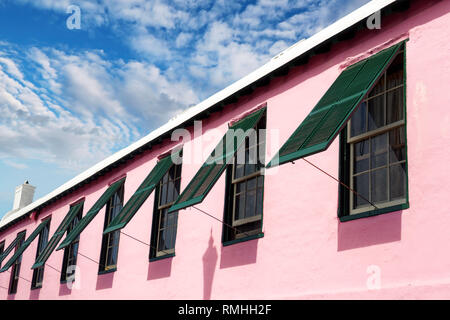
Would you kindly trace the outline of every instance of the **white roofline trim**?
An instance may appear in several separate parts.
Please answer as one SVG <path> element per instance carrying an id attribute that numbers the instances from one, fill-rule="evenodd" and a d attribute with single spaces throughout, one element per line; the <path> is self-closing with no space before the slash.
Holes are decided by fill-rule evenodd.
<path id="1" fill-rule="evenodd" d="M 175 128 L 204 111 L 234 94 L 240 90 L 248 86 L 305 53 L 321 44 L 336 35 L 387 6 L 398 0 L 373 0 L 363 6 L 325 28 L 309 38 L 300 40 L 299 42 L 280 53 L 266 64 L 196 105 L 186 110 L 146 136 L 127 147 L 119 151 L 88 169 L 67 182 L 45 196 L 35 201 L 7 217 L 4 217 L 0 222 L 0 229 L 18 218 L 29 213 L 41 205 L 78 184 L 127 155 Z"/>

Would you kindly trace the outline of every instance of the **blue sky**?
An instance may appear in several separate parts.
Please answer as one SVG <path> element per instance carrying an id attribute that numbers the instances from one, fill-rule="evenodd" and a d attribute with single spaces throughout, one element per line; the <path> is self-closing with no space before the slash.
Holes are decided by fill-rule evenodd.
<path id="1" fill-rule="evenodd" d="M 35 199 L 43 196 L 73 177 L 108 156 L 144 136 L 187 107 L 196 104 L 262 65 L 278 53 L 303 38 L 307 38 L 336 20 L 368 2 L 368 0 L 258 0 L 251 1 L 211 0 L 174 0 L 170 1 L 116 0 L 79 1 L 59 0 L 0 0 L 0 217 L 11 209 L 15 187 L 27 180 L 37 187 Z M 81 11 L 81 29 L 68 29 L 65 22 L 71 14 L 66 11 L 70 5 L 78 5 Z"/>

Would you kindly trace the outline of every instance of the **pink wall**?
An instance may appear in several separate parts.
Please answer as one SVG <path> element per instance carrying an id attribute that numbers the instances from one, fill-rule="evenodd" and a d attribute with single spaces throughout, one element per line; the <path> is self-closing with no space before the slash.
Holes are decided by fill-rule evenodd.
<path id="1" fill-rule="evenodd" d="M 450 1 L 416 1 L 409 11 L 392 15 L 382 21 L 382 30 L 360 32 L 353 40 L 335 44 L 330 52 L 312 58 L 309 64 L 292 70 L 288 76 L 274 79 L 271 83 L 203 122 L 205 143 L 211 151 L 219 139 L 208 129 L 219 127 L 224 134 L 229 120 L 266 101 L 268 105 L 267 129 L 279 129 L 280 142 L 284 142 L 301 122 L 339 74 L 339 67 L 349 58 L 358 56 L 404 34 L 410 35 L 406 44 L 407 66 L 407 124 L 410 209 L 342 223 L 337 218 L 338 187 L 336 182 L 301 160 L 269 170 L 265 181 L 263 238 L 223 247 L 221 243 L 222 225 L 193 209 L 181 210 L 179 215 L 175 257 L 148 263 L 149 247 L 121 235 L 117 272 L 97 276 L 98 265 L 79 255 L 77 260 L 81 271 L 80 288 L 69 290 L 59 283 L 60 274 L 46 266 L 43 289 L 30 291 L 30 283 L 20 278 L 17 295 L 8 296 L 6 290 L 0 289 L 0 299 L 233 299 L 364 298 L 450 298 L 450 217 L 446 205 L 450 189 L 450 172 L 447 167 L 450 159 L 450 97 L 448 90 L 450 79 Z M 172 145 L 166 144 L 158 149 L 153 149 L 120 168 L 45 209 L 38 220 L 52 214 L 50 232 L 51 236 L 67 212 L 69 204 L 86 196 L 83 215 L 93 205 L 112 179 L 126 172 L 125 201 L 129 198 L 155 164 L 157 155 L 170 149 Z M 105 210 L 103 208 L 81 235 L 79 252 L 98 261 Z M 149 243 L 154 199 L 153 193 L 123 231 L 145 242 Z M 201 205 L 197 206 L 222 220 L 224 201 L 225 178 L 224 174 Z M 327 151 L 312 156 L 307 159 L 337 177 L 339 143 L 337 138 Z M 19 231 L 27 229 L 27 237 L 39 222 L 27 219 L 0 234 L 8 246 Z M 31 280 L 37 243 L 36 239 L 23 255 L 21 277 Z M 377 265 L 381 271 L 381 290 L 368 290 L 366 284 L 368 278 L 367 267 Z M 183 164 L 181 189 L 185 187 L 202 164 Z M 56 251 L 48 261 L 49 265 L 61 270 L 63 251 Z M 0 273 L 0 286 L 8 287 L 10 273 Z M 269 146 L 267 160 L 273 156 Z M 185 152 L 194 146 L 186 143 Z"/>

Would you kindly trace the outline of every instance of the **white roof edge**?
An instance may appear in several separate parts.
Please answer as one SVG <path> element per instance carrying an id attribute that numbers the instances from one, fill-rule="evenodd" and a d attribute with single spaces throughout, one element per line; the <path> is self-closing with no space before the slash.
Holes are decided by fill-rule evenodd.
<path id="1" fill-rule="evenodd" d="M 329 39 L 394 2 L 398 0 L 373 0 L 340 19 L 309 38 L 300 40 L 298 44 L 290 47 L 277 55 L 277 59 L 272 59 L 266 64 L 196 105 L 187 109 L 178 116 L 174 117 L 165 124 L 144 137 L 112 155 L 83 172 L 59 187 L 45 196 L 35 201 L 11 215 L 3 218 L 0 222 L 0 228 L 20 217 L 29 213 L 37 207 L 95 174 L 96 173 L 165 133 L 170 131 L 198 114 L 265 76 L 299 56 L 314 48 Z"/>

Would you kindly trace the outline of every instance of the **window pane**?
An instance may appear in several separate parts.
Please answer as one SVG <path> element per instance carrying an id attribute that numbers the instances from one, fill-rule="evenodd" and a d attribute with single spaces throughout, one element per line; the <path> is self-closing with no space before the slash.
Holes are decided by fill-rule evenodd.
<path id="1" fill-rule="evenodd" d="M 366 132 L 367 131 L 366 124 L 366 115 L 367 111 L 366 102 L 363 102 L 356 110 L 354 114 L 351 119 L 351 136 L 355 136 Z"/>
<path id="2" fill-rule="evenodd" d="M 113 242 L 113 246 L 110 250 L 108 265 L 115 265 L 117 262 L 118 248 L 119 236 L 118 231 L 114 231 L 112 238 L 113 238 L 112 244 Z"/>
<path id="3" fill-rule="evenodd" d="M 167 226 L 170 227 L 174 226 L 176 223 L 176 219 L 175 221 L 176 216 L 175 213 L 167 213 Z"/>
<path id="4" fill-rule="evenodd" d="M 243 219 L 245 216 L 245 193 L 242 195 L 237 195 L 235 198 L 235 220 Z"/>
<path id="5" fill-rule="evenodd" d="M 173 198 L 174 192 L 175 187 L 174 182 L 173 180 L 169 180 L 167 186 L 168 189 L 167 194 L 167 198 L 166 203 L 170 203 L 174 201 L 175 199 Z"/>
<path id="6" fill-rule="evenodd" d="M 384 95 L 383 95 L 376 97 L 368 101 L 368 119 L 369 131 L 372 130 L 382 127 L 385 123 L 384 106 Z"/>
<path id="7" fill-rule="evenodd" d="M 354 208 L 357 208 L 369 205 L 367 201 L 363 198 L 369 199 L 369 173 L 365 173 L 354 177 L 354 190 L 359 194 L 363 196 L 364 198 L 360 196 L 355 194 L 353 195 L 354 201 Z"/>
<path id="8" fill-rule="evenodd" d="M 246 181 L 242 181 L 244 182 L 237 183 L 236 186 L 236 193 L 240 193 L 245 191 L 245 187 Z"/>
<path id="9" fill-rule="evenodd" d="M 406 159 L 405 140 L 405 127 L 400 127 L 389 132 L 390 163 L 393 163 L 401 161 Z"/>
<path id="10" fill-rule="evenodd" d="M 258 187 L 263 187 L 264 181 L 264 176 L 262 175 L 260 176 L 258 176 Z"/>
<path id="11" fill-rule="evenodd" d="M 387 189 L 387 169 L 382 169 L 376 170 L 371 172 L 371 201 L 376 203 L 379 202 L 387 201 L 388 200 Z"/>
<path id="12" fill-rule="evenodd" d="M 387 133 L 383 133 L 385 134 L 379 135 L 371 139 L 371 169 L 376 168 L 378 167 L 387 165 Z"/>
<path id="13" fill-rule="evenodd" d="M 168 230 L 169 236 L 169 241 L 167 246 L 169 249 L 173 249 L 175 246 L 175 225 Z"/>
<path id="14" fill-rule="evenodd" d="M 257 196 L 256 211 L 256 215 L 262 215 L 263 211 L 263 189 L 262 187 L 257 189 Z"/>
<path id="15" fill-rule="evenodd" d="M 175 178 L 175 165 L 172 165 L 169 170 L 168 173 L 168 180 L 174 180 Z"/>
<path id="16" fill-rule="evenodd" d="M 170 228 L 163 230 L 164 234 L 164 249 L 166 250 L 171 248 L 171 239 L 172 237 L 171 228 Z"/>
<path id="17" fill-rule="evenodd" d="M 403 84 L 403 55 L 402 53 L 398 55 L 397 56 L 393 62 L 386 72 L 387 76 L 387 89 L 389 89 L 400 85 Z"/>
<path id="18" fill-rule="evenodd" d="M 163 184 L 161 187 L 161 190 L 160 195 L 161 193 L 160 200 L 160 205 L 163 205 L 167 203 L 167 184 Z"/>
<path id="19" fill-rule="evenodd" d="M 369 141 L 368 139 L 354 144 L 354 173 L 357 173 L 369 170 Z"/>
<path id="20" fill-rule="evenodd" d="M 253 148 L 251 149 L 247 149 L 245 152 L 245 176 L 246 176 L 255 172 L 256 170 L 256 159 L 255 157 L 257 149 Z"/>
<path id="21" fill-rule="evenodd" d="M 159 228 L 161 229 L 167 227 L 167 213 L 168 209 L 166 208 L 160 211 L 160 223 Z"/>
<path id="22" fill-rule="evenodd" d="M 378 81 L 369 94 L 369 97 L 374 96 L 381 93 L 381 92 L 385 91 L 385 85 L 384 87 L 385 80 L 384 73 L 383 75 Z"/>
<path id="23" fill-rule="evenodd" d="M 254 178 L 247 180 L 247 190 L 251 190 L 256 189 L 256 185 L 257 179 L 255 176 Z"/>
<path id="24" fill-rule="evenodd" d="M 394 165 L 390 167 L 390 200 L 394 200 L 398 199 L 405 198 L 406 192 L 406 178 L 405 163 L 400 164 Z"/>
<path id="25" fill-rule="evenodd" d="M 396 89 L 387 93 L 387 124 L 393 123 L 399 121 L 403 119 L 403 87 Z"/>
<path id="26" fill-rule="evenodd" d="M 162 251 L 170 249 L 173 249 L 175 245 L 175 240 L 176 226 L 174 225 L 166 229 L 161 230 L 159 235 L 160 237 L 158 241 L 158 251 Z"/>
<path id="27" fill-rule="evenodd" d="M 70 259 L 71 265 L 77 264 L 76 263 L 77 254 L 78 248 L 78 243 L 75 243 L 71 246 L 73 247 L 71 251 L 71 255 Z"/>
<path id="28" fill-rule="evenodd" d="M 112 247 L 114 244 L 114 237 L 113 235 L 115 234 L 111 233 L 110 233 L 108 238 L 107 245 L 108 247 Z"/>
<path id="29" fill-rule="evenodd" d="M 235 168 L 236 168 L 235 171 L 235 179 L 239 178 L 244 176 L 244 164 L 237 164 Z"/>
<path id="30" fill-rule="evenodd" d="M 121 194 L 121 190 L 119 190 L 114 194 L 113 198 L 114 196 L 113 205 L 114 207 L 121 206 L 122 204 Z"/>
<path id="31" fill-rule="evenodd" d="M 264 167 L 265 159 L 265 149 L 266 151 L 265 144 L 265 139 L 258 144 L 257 166 L 257 170 L 260 170 L 263 165 Z"/>
<path id="32" fill-rule="evenodd" d="M 256 211 L 256 191 L 251 191 L 247 193 L 246 206 L 246 214 L 245 216 L 246 218 L 254 216 Z"/>

